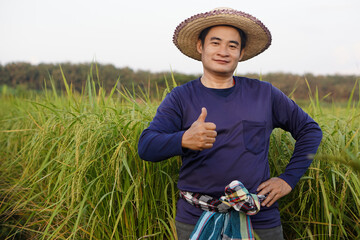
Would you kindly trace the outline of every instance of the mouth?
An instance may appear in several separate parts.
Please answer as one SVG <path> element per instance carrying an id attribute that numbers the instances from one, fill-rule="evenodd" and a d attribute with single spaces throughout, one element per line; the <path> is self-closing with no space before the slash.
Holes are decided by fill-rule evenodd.
<path id="1" fill-rule="evenodd" d="M 214 61 L 220 64 L 226 64 L 230 62 L 231 61 L 219 59 L 215 59 Z"/>

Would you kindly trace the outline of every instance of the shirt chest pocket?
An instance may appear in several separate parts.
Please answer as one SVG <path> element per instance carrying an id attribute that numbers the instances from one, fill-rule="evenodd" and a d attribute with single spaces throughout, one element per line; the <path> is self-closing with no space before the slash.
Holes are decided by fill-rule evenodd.
<path id="1" fill-rule="evenodd" d="M 265 122 L 259 122 L 243 120 L 243 139 L 246 150 L 250 151 L 254 154 L 260 154 L 263 150 L 264 152 L 266 140 L 265 142 L 266 132 L 266 126 Z"/>

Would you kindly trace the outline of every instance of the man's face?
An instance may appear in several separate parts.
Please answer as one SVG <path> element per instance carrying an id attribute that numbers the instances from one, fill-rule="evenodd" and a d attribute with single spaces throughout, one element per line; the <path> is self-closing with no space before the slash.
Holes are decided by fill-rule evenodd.
<path id="1" fill-rule="evenodd" d="M 240 36 L 238 32 L 235 28 L 227 26 L 216 26 L 212 27 L 205 38 L 204 44 L 202 46 L 201 40 L 198 41 L 197 46 L 197 50 L 201 55 L 204 71 L 211 74 L 227 76 L 232 76 L 236 68 L 239 61 L 243 55 L 244 51 L 240 51 L 241 45 L 241 40 Z"/>

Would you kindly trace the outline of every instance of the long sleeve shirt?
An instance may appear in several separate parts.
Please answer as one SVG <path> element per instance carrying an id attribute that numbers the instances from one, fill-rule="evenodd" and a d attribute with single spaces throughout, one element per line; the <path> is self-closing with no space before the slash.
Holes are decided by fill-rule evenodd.
<path id="1" fill-rule="evenodd" d="M 225 96 L 217 94 L 211 89 L 207 88 L 197 79 L 175 88 L 169 93 L 160 105 L 154 118 L 149 127 L 143 131 L 139 140 L 138 151 L 140 157 L 145 160 L 155 162 L 179 155 L 182 157 L 182 165 L 179 173 L 178 188 L 182 190 L 219 197 L 223 195 L 225 186 L 235 179 L 241 181 L 250 193 L 255 193 L 259 185 L 270 178 L 268 158 L 270 135 L 274 128 L 281 128 L 289 132 L 296 141 L 294 152 L 284 172 L 279 176 L 293 188 L 308 168 L 312 161 L 312 157 L 316 152 L 322 137 L 322 133 L 317 123 L 297 105 L 279 90 L 269 83 L 242 77 L 234 77 L 235 85 L 230 93 Z M 181 144 L 183 134 L 200 115 L 202 106 L 207 109 L 206 122 L 215 122 L 217 134 L 216 140 L 212 148 L 201 151 L 196 151 L 183 148 Z M 252 216 L 251 220 L 254 228 L 271 228 L 281 224 L 277 203 L 268 208 L 264 206 L 257 215 Z M 203 211 L 189 204 L 184 199 L 179 199 L 177 206 L 177 213 L 176 220 L 194 225 Z"/>

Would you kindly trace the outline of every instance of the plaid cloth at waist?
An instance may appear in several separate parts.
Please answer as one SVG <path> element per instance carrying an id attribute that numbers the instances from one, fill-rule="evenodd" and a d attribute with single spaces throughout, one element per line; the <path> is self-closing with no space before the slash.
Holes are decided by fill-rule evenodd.
<path id="1" fill-rule="evenodd" d="M 208 195 L 204 195 L 199 193 L 194 193 L 180 190 L 180 197 L 184 199 L 189 203 L 205 211 L 225 213 L 230 211 L 232 207 L 237 211 L 245 212 L 248 215 L 253 215 L 257 213 L 260 209 L 260 203 L 264 200 L 266 196 L 262 195 L 250 194 L 248 191 L 240 181 L 234 180 L 225 188 L 225 195 L 218 199 Z"/>
<path id="2" fill-rule="evenodd" d="M 190 237 L 190 240 L 210 240 L 214 239 L 253 240 L 255 239 L 249 215 L 255 215 L 260 209 L 260 202 L 266 197 L 262 195 L 250 194 L 248 191 L 240 181 L 234 180 L 225 189 L 225 195 L 218 199 L 205 195 L 183 191 L 180 191 L 180 196 L 188 202 L 193 205 L 204 210 L 195 227 Z M 229 211 L 232 209 L 237 211 Z"/>

